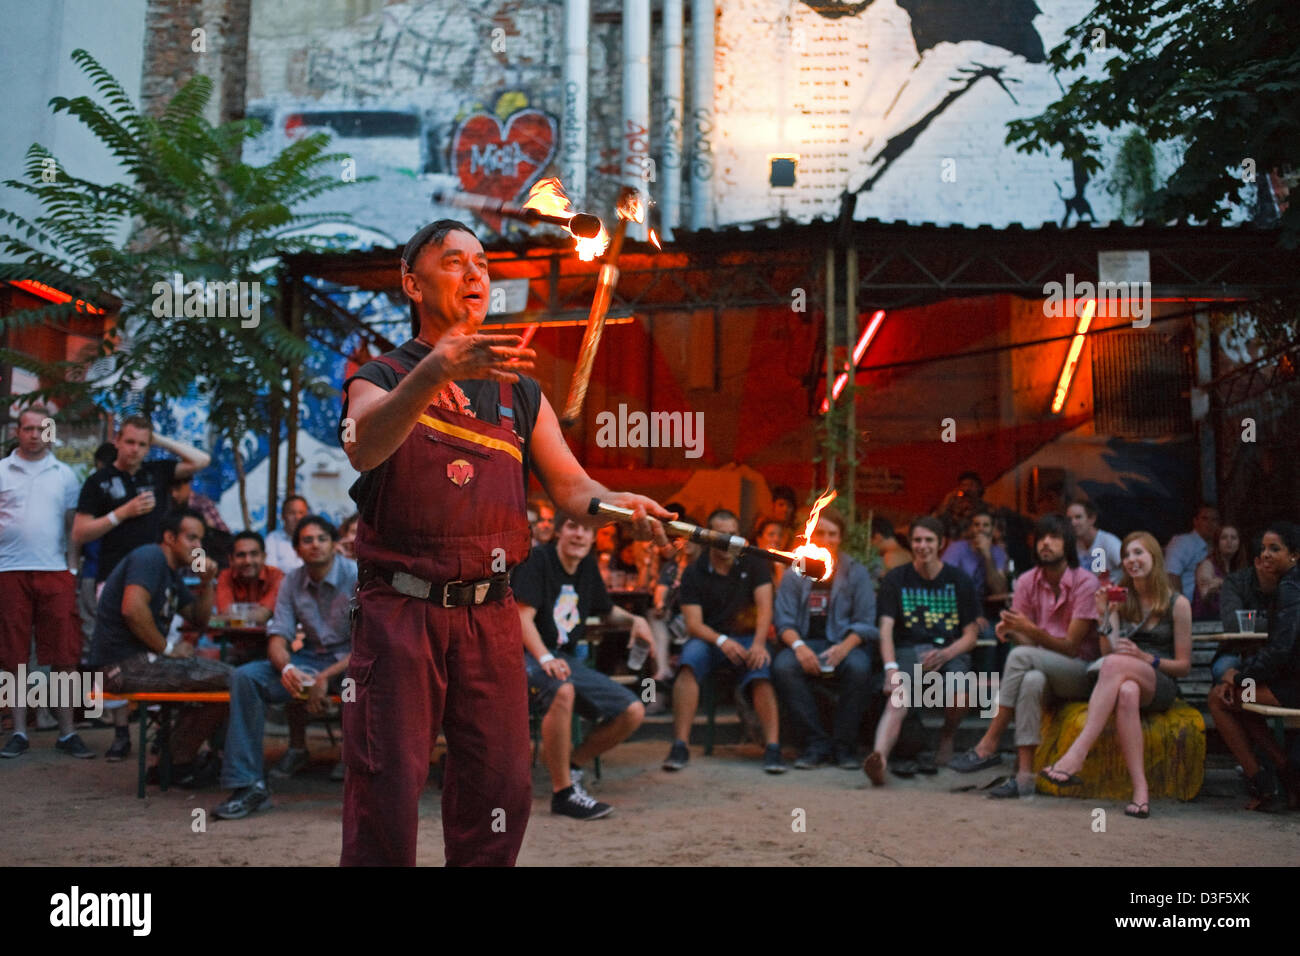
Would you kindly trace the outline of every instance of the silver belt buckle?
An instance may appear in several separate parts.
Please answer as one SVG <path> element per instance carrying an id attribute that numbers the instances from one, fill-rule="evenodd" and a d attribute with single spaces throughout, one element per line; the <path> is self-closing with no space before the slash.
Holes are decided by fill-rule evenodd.
<path id="1" fill-rule="evenodd" d="M 405 572 L 399 571 L 392 574 L 391 586 L 400 593 L 405 595 L 423 600 L 428 600 L 432 585 L 427 581 Z"/>
<path id="2" fill-rule="evenodd" d="M 442 607 L 449 608 L 454 607 L 449 602 L 450 587 L 464 584 L 465 582 L 459 580 L 445 583 L 442 592 Z"/>
<path id="3" fill-rule="evenodd" d="M 479 581 L 475 583 L 474 601 L 475 605 L 481 605 L 485 600 L 492 583 L 491 579 Z"/>

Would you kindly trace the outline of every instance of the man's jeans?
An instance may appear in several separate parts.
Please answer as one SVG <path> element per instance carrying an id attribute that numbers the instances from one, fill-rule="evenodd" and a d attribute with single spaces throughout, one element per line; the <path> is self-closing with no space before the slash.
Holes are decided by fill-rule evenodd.
<path id="1" fill-rule="evenodd" d="M 264 749 L 263 744 L 266 704 L 287 703 L 292 698 L 281 682 L 280 675 L 268 660 L 247 663 L 235 670 L 230 679 L 230 722 L 226 738 L 221 783 L 225 788 L 236 789 L 252 785 L 263 778 Z M 297 666 L 308 667 L 321 671 L 337 663 L 333 655 L 300 651 L 291 654 L 291 662 Z"/>
<path id="2" fill-rule="evenodd" d="M 787 647 L 778 652 L 772 666 L 773 681 L 805 740 L 805 750 L 830 756 L 832 741 L 843 754 L 851 754 L 855 749 L 861 725 L 869 703 L 871 668 L 871 658 L 862 646 L 853 648 L 835 670 L 834 683 L 840 694 L 835 710 L 833 733 L 829 735 L 822 726 L 813 690 L 813 682 L 826 679 L 807 674 L 802 668 L 794 651 Z M 810 640 L 805 643 L 817 656 L 833 645 L 827 640 Z"/>

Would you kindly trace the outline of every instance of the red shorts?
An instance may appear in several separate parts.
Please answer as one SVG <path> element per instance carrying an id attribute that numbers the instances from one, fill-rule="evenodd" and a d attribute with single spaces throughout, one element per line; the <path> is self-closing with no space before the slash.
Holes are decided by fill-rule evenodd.
<path id="1" fill-rule="evenodd" d="M 14 674 L 19 664 L 28 664 L 34 628 L 38 662 L 49 666 L 56 671 L 72 671 L 78 669 L 82 640 L 76 606 L 76 578 L 66 571 L 0 571 L 0 643 L 0 669 Z"/>

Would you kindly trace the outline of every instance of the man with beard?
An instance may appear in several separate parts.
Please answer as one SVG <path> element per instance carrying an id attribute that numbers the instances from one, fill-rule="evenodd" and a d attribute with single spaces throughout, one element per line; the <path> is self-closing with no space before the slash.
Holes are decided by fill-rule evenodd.
<path id="1" fill-rule="evenodd" d="M 1033 757 L 1041 738 L 1040 727 L 1045 695 L 1061 700 L 1085 700 L 1092 690 L 1086 667 L 1101 654 L 1097 633 L 1097 576 L 1080 567 L 1072 524 L 1059 514 L 1041 516 L 1035 527 L 1036 566 L 1016 580 L 1012 610 L 1003 611 L 995 632 L 1000 641 L 1011 640 L 1017 645 L 1008 656 L 1000 684 L 999 709 L 982 739 L 972 749 L 953 758 L 948 766 L 962 773 L 999 765 L 998 741 L 1014 717 L 1018 758 L 1017 774 L 989 793 L 994 799 L 1030 795 L 1034 792 Z"/>

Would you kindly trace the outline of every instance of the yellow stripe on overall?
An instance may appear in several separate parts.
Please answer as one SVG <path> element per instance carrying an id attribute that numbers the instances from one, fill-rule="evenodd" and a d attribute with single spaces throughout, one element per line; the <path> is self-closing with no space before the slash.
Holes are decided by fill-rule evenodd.
<path id="1" fill-rule="evenodd" d="M 427 415 L 421 415 L 418 419 L 419 423 L 454 437 L 464 440 L 489 448 L 503 451 L 522 464 L 522 453 L 516 446 L 506 441 L 485 436 L 461 427 L 435 419 Z"/>

